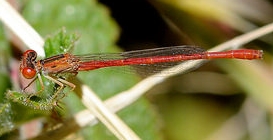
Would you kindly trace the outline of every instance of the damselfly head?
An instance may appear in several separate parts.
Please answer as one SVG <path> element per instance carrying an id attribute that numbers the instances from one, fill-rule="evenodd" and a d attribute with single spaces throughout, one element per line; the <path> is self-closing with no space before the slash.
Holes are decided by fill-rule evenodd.
<path id="1" fill-rule="evenodd" d="M 32 79 L 34 76 L 35 78 L 36 72 L 34 64 L 36 60 L 37 56 L 37 53 L 33 50 L 28 50 L 24 52 L 21 60 L 20 66 L 20 70 L 23 76 L 28 79 Z"/>

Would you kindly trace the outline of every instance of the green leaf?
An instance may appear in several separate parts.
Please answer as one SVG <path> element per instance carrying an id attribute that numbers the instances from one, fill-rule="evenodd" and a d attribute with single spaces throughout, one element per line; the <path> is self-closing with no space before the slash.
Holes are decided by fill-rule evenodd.
<path id="1" fill-rule="evenodd" d="M 2 24 L 0 24 L 0 84 L 1 82 L 0 87 L 0 136 L 3 134 L 8 132 L 14 129 L 14 125 L 13 118 L 12 119 L 13 112 L 11 108 L 10 104 L 5 97 L 5 93 L 8 88 L 11 88 L 11 83 L 8 70 L 8 66 L 10 55 L 8 47 L 8 43 L 5 37 L 4 36 L 4 30 Z"/>
<path id="2" fill-rule="evenodd" d="M 26 3 L 23 13 L 25 17 L 34 27 L 40 34 L 45 35 L 51 34 L 64 27 L 67 32 L 63 32 L 52 38 L 49 38 L 45 44 L 47 56 L 68 52 L 72 47 L 79 35 L 80 37 L 75 46 L 72 52 L 74 54 L 87 54 L 101 52 L 118 52 L 120 49 L 115 44 L 119 34 L 117 26 L 115 22 L 109 15 L 108 9 L 94 0 L 85 0 L 81 1 L 73 0 L 63 0 L 57 1 L 53 0 L 41 1 L 31 0 Z M 121 72 L 117 74 L 111 70 L 105 69 L 79 73 L 77 77 L 84 83 L 88 85 L 104 99 L 112 96 L 116 93 L 122 91 L 131 87 L 138 81 L 138 77 L 132 75 L 124 74 Z M 153 137 L 157 137 L 154 121 L 154 116 L 147 102 L 143 99 L 134 104 L 134 106 L 125 109 L 124 113 L 119 116 L 128 121 L 129 126 L 133 126 L 134 130 L 142 139 L 148 136 Z M 95 127 L 90 129 L 88 128 L 83 130 L 88 133 L 83 133 L 86 139 L 100 139 L 109 138 L 109 133 L 107 128 L 102 128 L 106 131 L 101 131 L 98 133 L 99 128 Z M 79 100 L 77 97 L 68 95 L 68 97 L 64 100 L 67 104 L 68 110 L 73 113 L 82 107 L 78 104 Z M 141 119 L 140 116 L 145 116 L 146 120 Z M 152 123 L 147 123 L 150 119 Z M 114 138 L 113 134 L 110 139 Z"/>
<path id="3" fill-rule="evenodd" d="M 78 35 L 74 33 L 75 34 L 67 34 L 65 28 L 62 28 L 61 30 L 56 33 L 56 35 L 48 37 L 45 42 L 45 44 L 44 46 L 46 51 L 46 55 L 47 57 L 60 54 L 62 53 L 66 53 L 70 51 L 74 48 L 75 44 L 75 43 L 79 38 L 79 36 Z"/>

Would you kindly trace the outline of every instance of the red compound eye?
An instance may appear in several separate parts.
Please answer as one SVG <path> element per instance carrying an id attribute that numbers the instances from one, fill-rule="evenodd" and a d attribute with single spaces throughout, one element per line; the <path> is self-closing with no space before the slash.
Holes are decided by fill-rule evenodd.
<path id="1" fill-rule="evenodd" d="M 27 68 L 23 68 L 21 72 L 23 76 L 27 79 L 31 79 L 35 77 L 36 73 L 36 72 L 37 71 L 32 68 L 31 68 L 25 67 Z"/>

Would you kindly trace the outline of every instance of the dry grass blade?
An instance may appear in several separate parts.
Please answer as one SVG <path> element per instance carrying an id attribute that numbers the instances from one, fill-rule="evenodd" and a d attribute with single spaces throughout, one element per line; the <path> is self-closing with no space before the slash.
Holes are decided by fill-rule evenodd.
<path id="1" fill-rule="evenodd" d="M 20 14 L 15 11 L 5 0 L 1 0 L 0 3 L 0 18 L 6 26 L 8 26 L 13 32 L 15 34 L 30 48 L 36 51 L 37 51 L 38 55 L 42 57 L 44 57 L 45 56 L 43 48 L 44 41 L 36 31 L 22 18 Z M 92 91 L 85 88 L 84 89 L 85 91 L 87 90 L 88 91 L 82 93 L 83 97 L 83 102 L 90 102 L 94 101 L 92 105 L 87 105 L 87 108 L 92 108 L 91 112 L 92 111 L 97 111 L 93 113 L 98 116 L 99 120 L 100 118 L 103 123 L 106 123 L 106 126 L 110 128 L 108 129 L 113 132 L 119 139 L 128 139 L 126 138 L 135 139 L 139 139 L 128 126 L 125 125 L 118 117 L 105 107 L 102 107 L 105 105 L 102 105 L 100 100 L 99 100 L 95 94 L 89 94 L 93 92 Z M 118 121 L 119 125 L 115 125 Z M 107 118 L 110 117 L 112 118 Z"/>
<path id="2" fill-rule="evenodd" d="M 17 36 L 25 43 L 25 45 L 34 50 L 38 53 L 39 56 L 44 57 L 45 57 L 45 54 L 43 48 L 44 42 L 41 36 L 24 20 L 19 13 L 8 4 L 6 0 L 1 0 L 0 3 L 0 18 L 5 25 L 6 26 Z"/>

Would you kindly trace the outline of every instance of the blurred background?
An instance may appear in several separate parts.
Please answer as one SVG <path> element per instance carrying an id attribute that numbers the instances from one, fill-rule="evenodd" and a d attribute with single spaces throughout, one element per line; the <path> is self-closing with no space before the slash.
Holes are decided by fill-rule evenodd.
<path id="1" fill-rule="evenodd" d="M 17 1 L 9 1 L 41 35 L 46 38 L 64 26 L 68 32 L 76 32 L 81 35 L 72 53 L 79 54 L 103 52 L 110 52 L 125 51 L 158 47 L 167 47 L 181 45 L 192 45 L 208 49 L 233 38 L 273 22 L 273 2 L 269 0 L 170 0 L 133 0 L 129 1 L 93 0 L 85 0 L 79 1 L 73 0 L 47 1 L 23 0 Z M 251 61 L 239 60 L 213 60 L 192 72 L 170 78 L 152 89 L 139 101 L 119 113 L 119 114 L 142 139 L 191 140 L 199 140 L 203 139 L 214 140 L 267 140 L 272 139 L 273 125 L 272 121 L 273 97 L 273 74 L 272 65 L 273 43 L 273 34 L 271 33 L 255 40 L 242 47 L 247 48 L 264 50 L 264 59 Z M 135 84 L 140 78 L 106 72 L 95 71 L 88 74 L 79 74 L 79 79 L 88 84 L 104 99 L 108 98 L 119 92 L 127 89 Z M 1 92 L 5 93 L 6 89 L 16 89 L 16 83 L 9 78 L 12 70 L 17 68 L 22 51 L 27 48 L 13 36 L 1 23 L 1 48 L 2 56 L 0 65 L 3 73 Z M 21 124 L 42 116 L 52 117 L 52 113 L 38 112 L 25 114 L 30 117 L 17 118 L 19 113 L 13 106 L 8 109 L 2 109 L 0 113 L 4 114 L 0 122 L 2 126 L 10 125 L 10 127 L 1 131 L 4 135 L 0 138 L 10 139 L 12 134 L 21 134 L 14 128 L 20 128 Z M 114 136 L 101 124 L 94 127 L 87 128 L 66 139 L 89 139 L 93 138 L 102 139 L 114 139 Z M 67 108 L 63 113 L 65 118 L 78 111 L 80 107 L 73 107 L 75 100 L 72 94 L 63 102 Z M 3 107 L 5 101 L 4 93 L 2 97 Z M 9 69 L 3 68 L 7 66 L 12 67 Z M 13 131 L 9 134 L 5 133 Z"/>
<path id="2" fill-rule="evenodd" d="M 151 90 L 147 95 L 162 120 L 163 139 L 174 140 L 180 139 L 187 140 L 212 139 L 224 139 L 228 140 L 233 139 L 252 139 L 260 140 L 272 139 L 270 126 L 272 127 L 270 119 L 271 110 L 269 106 L 264 107 L 264 100 L 257 101 L 258 96 L 265 96 L 265 98 L 271 98 L 265 93 L 273 94 L 272 88 L 263 89 L 258 87 L 266 87 L 260 84 L 273 84 L 265 79 L 259 79 L 260 76 L 254 76 L 256 68 L 259 69 L 257 73 L 262 73 L 272 80 L 272 33 L 250 43 L 241 47 L 248 48 L 261 49 L 265 50 L 265 58 L 261 61 L 257 62 L 242 62 L 240 63 L 220 60 L 210 62 L 193 72 L 175 77 L 171 78 L 162 84 Z M 115 1 L 101 0 L 110 10 L 112 16 L 116 21 L 121 29 L 121 34 L 117 44 L 127 50 L 155 47 L 159 47 L 179 45 L 196 45 L 208 49 L 216 45 L 226 41 L 241 34 L 246 33 L 256 28 L 267 24 L 273 21 L 272 13 L 273 15 L 272 1 L 266 0 L 257 1 L 253 0 L 233 0 L 229 1 L 219 0 L 157 0 Z M 255 65 L 249 67 L 250 63 L 255 63 Z M 254 83 L 248 80 L 254 80 Z M 254 71 L 252 67 L 256 67 Z"/>

